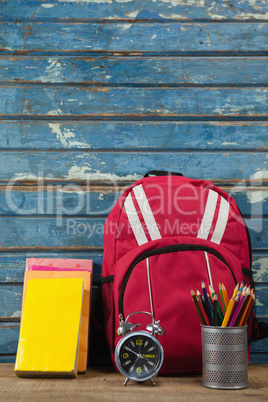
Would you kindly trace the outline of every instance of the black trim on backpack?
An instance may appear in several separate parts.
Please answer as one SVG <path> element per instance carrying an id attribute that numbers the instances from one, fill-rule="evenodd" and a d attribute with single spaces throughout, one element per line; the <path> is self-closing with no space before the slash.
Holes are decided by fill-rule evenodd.
<path id="1" fill-rule="evenodd" d="M 183 174 L 181 173 L 174 172 L 168 171 L 152 170 L 148 172 L 144 175 L 145 178 L 151 176 L 149 175 L 160 176 L 169 176 L 173 175 L 178 176 L 183 176 Z"/>
<path id="2" fill-rule="evenodd" d="M 110 282 L 114 280 L 114 275 L 109 275 L 101 279 L 101 283 L 100 287 L 101 286 L 105 283 Z"/>
<path id="3" fill-rule="evenodd" d="M 268 338 L 268 323 L 266 322 L 258 322 L 259 331 L 259 335 L 257 340 L 259 340 L 263 339 Z"/>
<path id="4" fill-rule="evenodd" d="M 253 281 L 253 272 L 250 270 L 246 268 L 243 268 L 242 266 L 242 273 L 247 276 Z"/>

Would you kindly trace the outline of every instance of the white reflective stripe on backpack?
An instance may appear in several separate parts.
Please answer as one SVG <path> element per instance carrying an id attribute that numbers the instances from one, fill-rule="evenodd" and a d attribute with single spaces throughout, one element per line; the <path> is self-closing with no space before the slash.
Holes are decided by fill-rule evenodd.
<path id="1" fill-rule="evenodd" d="M 225 231 L 228 220 L 229 214 L 230 205 L 228 201 L 226 201 L 222 196 L 221 199 L 219 211 L 217 220 L 213 234 L 210 240 L 215 243 L 220 244 L 221 241 Z"/>
<path id="2" fill-rule="evenodd" d="M 133 188 L 134 193 L 140 209 L 142 216 L 144 220 L 150 236 L 152 241 L 153 240 L 154 240 L 162 238 L 154 216 L 152 211 L 148 200 L 142 185 L 141 184 Z"/>
<path id="3" fill-rule="evenodd" d="M 124 205 L 127 216 L 131 227 L 135 237 L 138 244 L 139 245 L 141 245 L 147 242 L 149 242 L 148 241 L 143 228 L 141 224 L 140 220 L 130 193 L 129 193 L 125 200 Z"/>

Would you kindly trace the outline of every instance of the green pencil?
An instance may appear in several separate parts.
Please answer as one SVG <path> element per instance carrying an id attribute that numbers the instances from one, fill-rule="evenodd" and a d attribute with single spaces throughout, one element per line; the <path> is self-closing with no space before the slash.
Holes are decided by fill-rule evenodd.
<path id="1" fill-rule="evenodd" d="M 222 291 L 222 286 L 220 282 L 219 283 L 219 290 L 222 303 L 223 309 L 224 309 L 224 313 L 226 312 L 226 308 L 224 300 L 224 297 Z"/>

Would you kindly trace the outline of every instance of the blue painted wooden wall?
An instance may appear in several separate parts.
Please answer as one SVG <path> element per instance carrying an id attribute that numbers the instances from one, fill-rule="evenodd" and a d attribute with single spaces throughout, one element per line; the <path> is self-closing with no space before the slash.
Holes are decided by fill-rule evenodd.
<path id="1" fill-rule="evenodd" d="M 254 249 L 254 275 L 257 295 L 256 312 L 261 319 L 268 320 L 268 160 L 267 156 L 268 56 L 267 52 L 268 24 L 267 2 L 260 0 L 217 1 L 197 0 L 91 1 L 59 0 L 1 0 L 0 8 L 0 251 L 0 361 L 14 361 L 18 338 L 23 276 L 26 256 L 94 258 L 94 285 L 100 281 L 103 245 L 102 226 L 108 213 L 124 188 L 152 168 L 180 171 L 193 178 L 207 178 L 233 194 L 247 220 Z M 250 362 L 268 362 L 267 340 L 253 344 Z"/>

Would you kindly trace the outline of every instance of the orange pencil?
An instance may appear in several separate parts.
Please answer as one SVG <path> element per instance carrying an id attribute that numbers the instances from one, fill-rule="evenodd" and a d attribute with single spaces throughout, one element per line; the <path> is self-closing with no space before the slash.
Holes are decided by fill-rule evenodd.
<path id="1" fill-rule="evenodd" d="M 243 326 L 243 324 L 245 320 L 246 315 L 250 305 L 253 298 L 253 290 L 252 290 L 248 298 L 247 299 L 245 306 L 243 310 L 243 312 L 239 322 L 238 326 Z"/>
<path id="2" fill-rule="evenodd" d="M 211 285 L 209 285 L 209 295 L 212 302 L 212 306 L 213 304 L 213 300 L 214 302 L 213 297 L 213 289 Z"/>
<path id="3" fill-rule="evenodd" d="M 248 320 L 254 304 L 255 299 L 255 295 L 254 293 L 250 302 L 249 307 L 247 310 L 247 312 L 244 320 L 242 326 L 248 325 L 247 324 Z"/>

